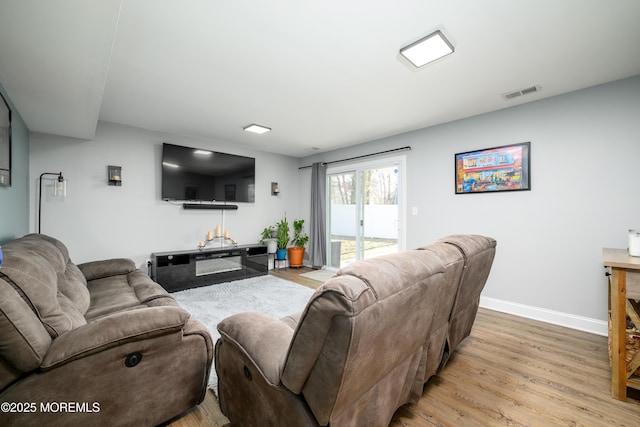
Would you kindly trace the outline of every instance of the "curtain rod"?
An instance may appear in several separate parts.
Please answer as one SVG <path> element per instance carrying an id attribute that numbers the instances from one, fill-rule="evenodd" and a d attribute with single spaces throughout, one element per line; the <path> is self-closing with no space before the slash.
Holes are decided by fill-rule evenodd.
<path id="1" fill-rule="evenodd" d="M 324 165 L 342 162 L 359 159 L 382 154 L 385 154 L 398 151 L 411 150 L 411 146 L 407 146 L 388 150 L 369 154 L 362 155 L 344 159 L 326 162 L 320 162 Z M 311 168 L 312 165 L 305 166 L 299 167 L 299 171 L 301 169 Z"/>

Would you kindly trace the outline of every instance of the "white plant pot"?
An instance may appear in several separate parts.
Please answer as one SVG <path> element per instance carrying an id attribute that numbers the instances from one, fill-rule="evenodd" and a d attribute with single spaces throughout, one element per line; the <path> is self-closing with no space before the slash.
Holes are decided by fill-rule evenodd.
<path id="1" fill-rule="evenodd" d="M 265 241 L 267 245 L 267 249 L 268 253 L 276 253 L 277 249 L 277 241 L 272 239 L 267 239 L 269 240 L 265 240 Z"/>

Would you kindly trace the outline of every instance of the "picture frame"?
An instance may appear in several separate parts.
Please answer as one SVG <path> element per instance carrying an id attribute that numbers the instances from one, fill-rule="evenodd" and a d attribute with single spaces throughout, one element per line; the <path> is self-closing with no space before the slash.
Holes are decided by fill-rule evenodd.
<path id="1" fill-rule="evenodd" d="M 455 194 L 489 193 L 515 191 L 531 191 L 530 154 L 530 142 L 512 144 L 454 154 L 455 168 Z"/>
<path id="2" fill-rule="evenodd" d="M 0 92 L 0 176 L 0 187 L 11 187 L 11 153 L 11 138 L 12 134 L 11 129 L 11 110 L 8 103 L 2 94 Z"/>

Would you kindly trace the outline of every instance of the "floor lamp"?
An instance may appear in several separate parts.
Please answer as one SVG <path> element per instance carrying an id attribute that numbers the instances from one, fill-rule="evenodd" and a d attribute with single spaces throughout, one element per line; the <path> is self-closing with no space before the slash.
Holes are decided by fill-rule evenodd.
<path id="1" fill-rule="evenodd" d="M 61 172 L 57 173 L 42 173 L 39 178 L 39 189 L 38 212 L 38 233 L 41 233 L 41 221 L 42 199 L 42 180 L 43 176 L 56 176 L 57 179 L 53 187 L 53 196 L 56 197 L 60 196 L 64 197 L 66 194 L 66 182 Z"/>

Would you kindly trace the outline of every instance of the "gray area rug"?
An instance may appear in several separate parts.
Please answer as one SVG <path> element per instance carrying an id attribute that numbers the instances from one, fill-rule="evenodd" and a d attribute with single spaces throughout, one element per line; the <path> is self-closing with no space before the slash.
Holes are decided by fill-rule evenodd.
<path id="1" fill-rule="evenodd" d="M 272 276 L 267 275 L 248 279 L 218 284 L 176 292 L 171 294 L 183 308 L 207 327 L 211 334 L 215 344 L 220 335 L 217 330 L 217 324 L 226 317 L 241 312 L 261 312 L 279 318 L 302 311 L 314 290 L 298 284 Z M 212 366 L 209 387 L 217 394 L 217 375 L 215 371 L 215 366 Z"/>
<path id="2" fill-rule="evenodd" d="M 327 281 L 331 278 L 335 276 L 337 270 L 325 269 L 321 269 L 317 270 L 314 270 L 306 273 L 300 274 L 300 276 L 315 280 L 323 283 Z"/>

